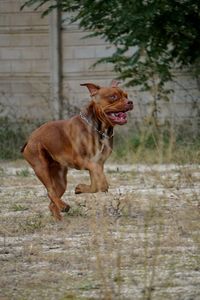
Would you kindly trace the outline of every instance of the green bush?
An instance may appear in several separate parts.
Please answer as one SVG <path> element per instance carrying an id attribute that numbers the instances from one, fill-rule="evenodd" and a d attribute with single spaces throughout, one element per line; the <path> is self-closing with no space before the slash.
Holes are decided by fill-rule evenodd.
<path id="1" fill-rule="evenodd" d="M 0 121 L 0 159 L 2 160 L 15 159 L 22 157 L 20 151 L 33 127 L 36 127 L 38 123 L 36 124 L 31 124 L 31 123 L 27 121 L 15 122 L 11 122 L 9 119 L 5 118 L 1 118 Z"/>
<path id="2" fill-rule="evenodd" d="M 113 155 L 112 153 L 111 160 L 123 163 L 127 162 L 138 163 L 200 163 L 200 138 L 182 130 L 177 131 L 177 136 L 170 129 L 166 128 L 159 132 L 149 128 L 135 130 L 135 133 L 131 129 L 123 131 L 122 127 L 115 130 Z M 32 122 L 28 121 L 12 122 L 6 118 L 0 118 L 0 160 L 5 160 L 23 158 L 20 151 L 26 141 L 27 138 L 32 131 L 42 123 L 38 121 Z"/>
<path id="3" fill-rule="evenodd" d="M 148 129 L 140 131 L 133 132 L 129 131 L 121 133 L 120 131 L 116 131 L 114 142 L 114 147 L 112 159 L 119 162 L 124 162 L 126 161 L 135 163 L 139 162 L 140 163 L 199 163 L 200 159 L 200 139 L 198 136 L 194 136 L 183 131 L 176 134 L 167 129 L 160 131 L 150 130 Z"/>

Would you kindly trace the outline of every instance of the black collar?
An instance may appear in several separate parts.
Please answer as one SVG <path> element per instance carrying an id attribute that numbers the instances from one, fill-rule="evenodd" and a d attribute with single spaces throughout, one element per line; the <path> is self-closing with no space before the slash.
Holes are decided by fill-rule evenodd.
<path id="1" fill-rule="evenodd" d="M 81 119 L 82 119 L 90 126 L 91 126 L 94 131 L 98 132 L 100 136 L 104 139 L 110 139 L 112 138 L 114 134 L 113 133 L 113 129 L 112 131 L 112 135 L 110 136 L 104 132 L 102 132 L 102 131 L 98 129 L 98 125 L 93 123 L 89 121 L 86 115 L 84 115 L 81 111 L 80 114 Z"/>

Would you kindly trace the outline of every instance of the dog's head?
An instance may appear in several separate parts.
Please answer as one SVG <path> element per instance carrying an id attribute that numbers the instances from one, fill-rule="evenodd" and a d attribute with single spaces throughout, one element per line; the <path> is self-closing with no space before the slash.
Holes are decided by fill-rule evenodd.
<path id="1" fill-rule="evenodd" d="M 127 123 L 127 112 L 133 109 L 133 102 L 128 99 L 128 94 L 118 87 L 118 82 L 113 80 L 110 87 L 101 87 L 95 84 L 91 83 L 85 83 L 80 86 L 86 86 L 88 89 L 92 98 L 91 102 L 89 105 L 90 108 L 92 108 L 94 113 L 99 120 L 111 126 L 120 125 Z"/>

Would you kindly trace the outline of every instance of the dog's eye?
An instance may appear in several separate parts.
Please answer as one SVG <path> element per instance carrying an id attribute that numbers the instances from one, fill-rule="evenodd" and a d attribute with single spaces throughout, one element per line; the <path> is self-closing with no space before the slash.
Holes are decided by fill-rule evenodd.
<path id="1" fill-rule="evenodd" d="M 114 95 L 110 95 L 109 98 L 110 100 L 114 101 L 118 99 L 118 97 L 115 93 Z"/>

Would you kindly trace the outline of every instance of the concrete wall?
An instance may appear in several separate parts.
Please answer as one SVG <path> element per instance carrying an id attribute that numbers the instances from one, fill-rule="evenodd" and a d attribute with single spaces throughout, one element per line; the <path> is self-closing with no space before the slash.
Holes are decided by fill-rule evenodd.
<path id="1" fill-rule="evenodd" d="M 64 117 L 73 114 L 77 107 L 83 106 L 89 100 L 86 88 L 80 87 L 80 83 L 87 82 L 92 82 L 107 86 L 114 76 L 111 65 L 107 64 L 98 65 L 95 69 L 91 67 L 96 60 L 112 53 L 113 49 L 103 40 L 96 38 L 82 38 L 89 33 L 80 31 L 76 25 L 67 25 L 63 23 L 59 28 L 59 21 L 55 11 L 50 17 L 41 18 L 41 10 L 35 11 L 31 7 L 20 11 L 20 6 L 25 2 L 22 0 L 0 0 L 0 117 L 7 116 L 13 119 L 42 119 L 47 120 L 57 117 L 62 113 Z M 159 109 L 158 113 L 161 123 L 168 119 L 174 124 L 183 124 L 188 126 L 193 130 L 197 130 L 200 118 L 200 91 L 196 80 L 192 79 L 190 74 L 184 71 L 177 73 L 177 80 L 170 85 L 175 91 L 168 102 L 159 102 Z M 147 93 L 138 91 L 138 89 L 131 89 L 129 93 L 135 104 L 135 109 L 131 114 L 132 121 L 137 122 L 143 121 L 151 108 L 151 96 Z M 63 20 L 67 15 L 62 15 Z M 61 85 L 58 83 L 61 78 Z"/>
<path id="2" fill-rule="evenodd" d="M 13 118 L 39 118 L 50 117 L 50 112 L 48 100 L 49 98 L 49 74 L 50 70 L 49 57 L 49 25 L 48 18 L 40 18 L 40 12 L 34 12 L 33 9 L 26 9 L 20 12 L 20 7 L 23 1 L 15 0 L 1 0 L 0 3 L 0 116 L 7 116 Z"/>

